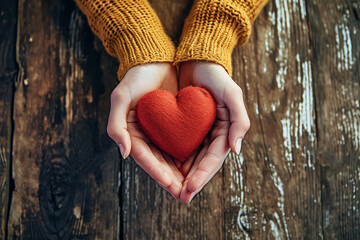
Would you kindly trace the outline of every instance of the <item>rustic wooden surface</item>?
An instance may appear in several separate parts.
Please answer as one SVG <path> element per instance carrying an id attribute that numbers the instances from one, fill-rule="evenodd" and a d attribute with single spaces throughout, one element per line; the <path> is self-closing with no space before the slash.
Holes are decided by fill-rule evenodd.
<path id="1" fill-rule="evenodd" d="M 12 140 L 12 129 L 13 125 L 12 120 L 14 90 L 14 84 L 17 77 L 16 54 L 15 48 L 16 44 L 16 29 L 17 7 L 17 1 L 1 1 L 0 4 L 0 239 L 5 239 L 5 235 L 7 234 L 7 225 L 9 201 L 11 197 L 12 188 L 12 184 L 10 176 Z"/>
<path id="2" fill-rule="evenodd" d="M 120 164 L 118 151 L 112 144 L 106 133 L 106 117 L 108 110 L 110 89 L 114 87 L 116 82 L 114 76 L 107 75 L 107 69 L 100 69 L 105 66 L 111 69 L 116 67 L 103 52 L 95 49 L 93 43 L 95 38 L 91 32 L 84 17 L 72 1 L 33 1 L 24 0 L 19 2 L 18 15 L 18 39 L 17 50 L 19 70 L 21 81 L 17 87 L 15 94 L 14 106 L 13 173 L 15 184 L 11 205 L 10 217 L 8 223 L 8 239 L 117 239 L 119 235 L 120 216 L 119 195 L 120 178 L 119 174 Z M 110 81 L 101 81 L 106 78 Z"/>
<path id="3" fill-rule="evenodd" d="M 252 36 L 247 44 L 236 49 L 233 54 L 234 80 L 243 88 L 252 125 L 244 141 L 241 156 L 230 154 L 222 169 L 193 201 L 189 206 L 176 201 L 152 180 L 131 158 L 122 161 L 116 146 L 106 134 L 106 128 L 110 94 L 116 83 L 117 61 L 106 53 L 100 42 L 91 32 L 83 15 L 72 1 L 19 0 L 0 3 L 0 110 L 0 205 L 0 239 L 360 239 L 360 86 L 359 62 L 360 54 L 360 2 L 353 0 L 272 0 L 263 10 L 254 24 Z M 182 24 L 192 4 L 192 0 L 150 0 L 163 23 L 166 31 L 177 44 L 181 32 Z"/>

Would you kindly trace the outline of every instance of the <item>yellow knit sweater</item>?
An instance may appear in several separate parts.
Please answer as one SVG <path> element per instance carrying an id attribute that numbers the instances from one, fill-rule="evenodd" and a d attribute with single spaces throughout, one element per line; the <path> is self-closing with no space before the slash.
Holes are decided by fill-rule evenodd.
<path id="1" fill-rule="evenodd" d="M 127 70 L 136 65 L 152 62 L 170 62 L 177 64 L 185 61 L 198 60 L 211 61 L 222 65 L 231 76 L 232 71 L 231 60 L 231 53 L 236 45 L 245 43 L 249 38 L 251 31 L 251 24 L 267 0 L 195 0 L 190 13 L 185 22 L 179 45 L 176 51 L 174 45 L 163 29 L 159 19 L 147 0 L 75 0 L 80 8 L 87 17 L 90 26 L 93 31 L 102 41 L 107 51 L 112 55 L 118 58 L 120 62 L 118 76 L 120 81 Z"/>

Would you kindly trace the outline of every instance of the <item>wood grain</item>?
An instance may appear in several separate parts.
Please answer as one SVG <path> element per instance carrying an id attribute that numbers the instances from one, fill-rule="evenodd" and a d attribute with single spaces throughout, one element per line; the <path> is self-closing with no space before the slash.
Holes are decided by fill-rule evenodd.
<path id="1" fill-rule="evenodd" d="M 12 107 L 14 91 L 14 87 L 17 76 L 16 53 L 15 49 L 16 37 L 17 1 L 1 1 L 0 4 L 0 197 L 0 239 L 4 239 L 7 232 L 7 225 L 9 201 L 11 197 L 11 159 L 12 137 Z"/>
<path id="2" fill-rule="evenodd" d="M 138 166 L 135 164 L 133 159 L 130 158 L 124 161 L 122 178 L 123 186 L 122 192 L 123 220 L 123 239 L 223 239 L 222 231 L 223 225 L 222 173 L 217 174 L 202 192 L 196 196 L 190 205 L 183 204 L 173 198 L 166 192 Z M 181 34 L 183 22 L 190 9 L 192 1 L 172 1 L 162 0 L 160 1 L 150 1 L 164 26 L 165 30 L 174 41 L 177 42 Z"/>
<path id="3" fill-rule="evenodd" d="M 0 239 L 24 239 L 360 239 L 359 187 L 360 181 L 360 113 L 359 60 L 360 4 L 353 0 L 271 0 L 254 23 L 252 35 L 248 43 L 235 49 L 233 56 L 234 79 L 244 90 L 246 103 L 252 126 L 244 141 L 241 155 L 230 154 L 219 172 L 192 201 L 190 205 L 182 204 L 159 186 L 130 158 L 121 160 L 117 147 L 106 134 L 110 94 L 117 83 L 116 75 L 118 62 L 106 53 L 101 43 L 90 30 L 85 17 L 72 1 L 19 0 L 18 4 L 11 1 L 0 3 L 0 33 L 7 32 L 0 39 L 0 111 L 0 171 Z M 179 40 L 183 23 L 194 1 L 188 0 L 150 0 L 151 4 L 161 19 L 165 30 L 176 44 Z M 11 165 L 15 184 L 12 193 L 10 173 Z M 12 197 L 10 216 L 7 220 L 9 197 Z"/>
<path id="4" fill-rule="evenodd" d="M 254 25 L 253 33 L 249 42 L 234 52 L 234 76 L 245 93 L 252 126 L 243 145 L 243 152 L 240 157 L 232 156 L 227 163 L 225 175 L 229 186 L 226 191 L 226 209 L 230 209 L 225 216 L 226 229 L 231 228 L 226 238 L 239 239 L 249 237 L 253 239 L 312 239 L 321 238 L 321 198 L 319 170 L 315 157 L 316 145 L 316 120 L 311 59 L 312 55 L 311 36 L 311 29 L 308 25 L 309 14 L 305 1 L 272 1 L 264 9 Z"/>
<path id="5" fill-rule="evenodd" d="M 330 4 L 326 1 L 270 1 L 255 23 L 253 34 L 248 44 L 234 51 L 234 72 L 235 78 L 245 91 L 252 125 L 243 146 L 243 154 L 239 157 L 232 155 L 228 160 L 225 169 L 225 181 L 228 187 L 225 191 L 225 239 L 359 239 L 358 173 L 359 165 L 358 133 L 359 119 L 359 86 L 358 41 L 353 37 L 359 30 L 358 17 L 358 5 L 350 1 L 334 1 Z"/>
<path id="6" fill-rule="evenodd" d="M 358 1 L 333 1 L 329 2 L 323 0 L 314 2 L 311 6 L 313 14 L 318 17 L 310 22 L 314 33 L 312 37 L 314 52 L 312 61 L 314 66 L 315 92 L 317 111 L 318 135 L 318 147 L 316 158 L 320 165 L 321 192 L 322 206 L 322 231 L 325 239 L 360 239 L 360 161 L 360 86 L 359 64 L 360 52 L 360 41 L 359 37 L 360 27 L 360 6 Z M 320 7 L 326 3 L 329 11 L 325 11 Z"/>
<path id="7" fill-rule="evenodd" d="M 118 194 L 120 184 L 118 150 L 106 134 L 106 121 L 109 108 L 109 92 L 105 91 L 106 84 L 114 87 L 116 67 L 102 49 L 97 51 L 94 46 L 102 46 L 94 37 L 88 26 L 85 18 L 72 1 L 48 1 L 20 0 L 19 5 L 19 25 L 18 54 L 20 69 L 23 73 L 15 95 L 14 112 L 15 129 L 14 134 L 13 168 L 16 186 L 13 196 L 11 213 L 9 221 L 9 239 L 118 239 L 120 222 L 119 217 L 120 208 Z M 109 76 L 106 72 L 113 67 L 114 75 Z"/>

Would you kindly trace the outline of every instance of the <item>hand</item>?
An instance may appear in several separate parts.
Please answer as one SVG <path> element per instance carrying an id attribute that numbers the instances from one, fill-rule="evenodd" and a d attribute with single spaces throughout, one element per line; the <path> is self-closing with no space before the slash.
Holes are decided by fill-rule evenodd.
<path id="1" fill-rule="evenodd" d="M 250 121 L 244 104 L 242 90 L 233 80 L 222 66 L 216 63 L 204 62 L 186 62 L 181 64 L 180 69 L 180 76 L 179 83 L 180 89 L 190 85 L 199 86 L 205 88 L 212 94 L 217 106 L 217 116 L 209 138 L 204 140 L 204 145 L 197 156 L 186 177 L 180 196 L 180 200 L 185 203 L 189 203 L 191 200 L 218 171 L 221 167 L 229 151 L 233 150 L 236 154 L 240 154 L 241 142 L 250 127 Z M 189 168 L 189 165 L 186 161 L 183 165 L 184 168 Z M 179 169 L 183 172 L 187 172 L 189 169 Z M 192 161 L 190 158 L 188 161 Z"/>
<path id="2" fill-rule="evenodd" d="M 171 92 L 175 94 L 178 90 L 178 85 L 175 68 L 169 63 L 153 63 L 136 66 L 129 69 L 121 81 L 111 94 L 111 107 L 107 129 L 109 135 L 118 145 L 123 158 L 127 158 L 131 154 L 135 161 L 155 180 L 165 189 L 172 194 L 175 198 L 179 198 L 184 177 L 179 171 L 170 157 L 161 151 L 151 143 L 139 127 L 136 116 L 136 106 L 139 99 L 148 92 L 158 89 L 163 89 Z"/>

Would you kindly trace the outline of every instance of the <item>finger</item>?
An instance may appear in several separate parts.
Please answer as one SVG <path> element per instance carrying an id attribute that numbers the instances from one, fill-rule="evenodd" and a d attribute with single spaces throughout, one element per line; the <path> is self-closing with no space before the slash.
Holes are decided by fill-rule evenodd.
<path id="1" fill-rule="evenodd" d="M 198 152 L 194 152 L 196 153 L 193 153 L 191 157 L 190 157 L 184 162 L 182 164 L 179 168 L 179 169 L 183 176 L 187 176 L 189 172 L 189 171 L 193 165 L 194 162 L 198 154 Z"/>
<path id="2" fill-rule="evenodd" d="M 225 90 L 224 102 L 229 110 L 230 116 L 230 123 L 231 123 L 229 131 L 229 144 L 233 152 L 240 154 L 242 140 L 250 127 L 250 121 L 246 109 L 243 98 L 243 94 L 241 88 L 235 83 L 231 84 L 228 84 Z"/>
<path id="3" fill-rule="evenodd" d="M 182 173 L 183 176 L 187 176 L 194 162 L 195 158 L 195 156 L 191 156 L 188 160 L 186 160 L 180 168 L 179 167 L 181 173 Z"/>
<path id="4" fill-rule="evenodd" d="M 111 95 L 111 107 L 108 121 L 107 130 L 108 134 L 116 143 L 119 146 L 121 154 L 123 158 L 127 158 L 131 150 L 131 142 L 129 133 L 127 129 L 127 115 L 129 111 L 131 100 L 131 98 L 129 93 L 124 86 L 120 84 L 114 90 Z"/>
<path id="5" fill-rule="evenodd" d="M 187 181 L 195 171 L 199 164 L 201 159 L 204 157 L 209 147 L 209 144 L 205 144 L 201 149 L 197 155 L 195 159 L 191 164 L 191 168 L 187 171 L 186 178 Z M 183 171 L 185 172 L 184 169 Z M 185 186 L 185 183 L 184 184 Z"/>
<path id="6" fill-rule="evenodd" d="M 166 187 L 168 187 L 171 185 L 172 181 L 171 177 L 169 175 L 158 160 L 154 155 L 149 146 L 141 139 L 134 137 L 131 138 L 134 147 L 132 148 L 131 153 L 132 156 L 138 165 L 141 167 L 155 180 Z"/>
<path id="7" fill-rule="evenodd" d="M 152 151 L 148 145 L 140 138 L 132 137 L 132 145 L 131 154 L 134 159 L 139 166 L 143 169 L 156 181 L 164 188 L 172 194 L 175 198 L 179 198 L 180 193 L 182 184 L 174 176 L 173 178 L 169 175 L 168 171 L 154 155 Z"/>
<path id="8" fill-rule="evenodd" d="M 183 163 L 180 161 L 176 159 L 173 160 L 173 161 L 177 168 L 180 169 Z"/>
<path id="9" fill-rule="evenodd" d="M 207 151 L 194 172 L 193 172 L 188 180 L 185 184 L 183 188 L 179 199 L 183 202 L 190 202 L 194 195 L 198 193 L 204 186 L 218 171 L 221 167 L 226 157 L 230 150 L 227 139 L 227 135 L 221 135 L 214 139 L 214 140 L 210 145 Z"/>
<path id="10" fill-rule="evenodd" d="M 160 152 L 160 150 L 152 144 L 149 144 L 150 148 L 155 157 L 157 158 L 161 165 L 165 168 L 167 172 L 173 180 L 174 181 L 178 180 L 181 185 L 184 179 L 184 177 L 183 176 L 175 165 L 170 156 L 169 156 L 165 153 Z"/>
<path id="11" fill-rule="evenodd" d="M 171 169 L 173 173 L 180 182 L 183 183 L 185 178 L 184 176 L 179 170 L 175 164 L 173 160 L 169 155 L 165 154 L 163 154 L 164 157 L 168 165 Z"/>
<path id="12" fill-rule="evenodd" d="M 189 180 L 191 176 L 196 170 L 196 169 L 208 150 L 209 144 L 205 144 L 203 148 L 200 150 L 198 155 L 197 155 L 195 160 L 191 168 L 188 173 L 185 181 L 183 184 L 183 185 L 180 196 L 181 201 L 185 203 L 190 203 L 190 202 L 195 195 L 196 193 L 191 192 L 187 191 L 186 187 Z"/>

